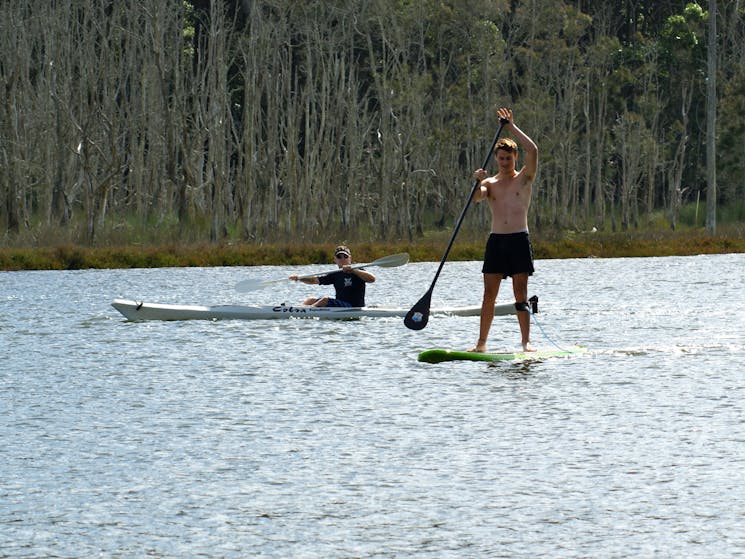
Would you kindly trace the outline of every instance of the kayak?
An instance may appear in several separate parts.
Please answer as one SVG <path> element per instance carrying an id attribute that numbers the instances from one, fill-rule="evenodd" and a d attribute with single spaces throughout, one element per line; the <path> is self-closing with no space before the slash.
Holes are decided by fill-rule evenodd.
<path id="1" fill-rule="evenodd" d="M 213 320 L 236 319 L 248 320 L 255 319 L 307 318 L 344 320 L 365 318 L 404 317 L 409 309 L 378 307 L 314 307 L 299 305 L 228 305 L 206 306 L 149 303 L 117 298 L 112 302 L 112 306 L 129 320 L 133 321 L 148 320 L 189 320 L 194 319 Z M 468 306 L 466 307 L 447 307 L 430 309 L 431 314 L 437 316 L 480 316 L 480 306 Z M 513 314 L 515 313 L 514 303 L 495 305 L 495 316 Z"/>
<path id="2" fill-rule="evenodd" d="M 586 352 L 588 348 L 577 346 L 565 349 L 554 349 L 540 350 L 533 352 L 499 353 L 484 353 L 461 351 L 442 349 L 432 349 L 421 352 L 418 356 L 418 361 L 429 363 L 439 363 L 453 361 L 484 361 L 488 362 L 501 361 L 518 361 L 542 359 L 554 357 L 567 357 L 581 354 Z"/>

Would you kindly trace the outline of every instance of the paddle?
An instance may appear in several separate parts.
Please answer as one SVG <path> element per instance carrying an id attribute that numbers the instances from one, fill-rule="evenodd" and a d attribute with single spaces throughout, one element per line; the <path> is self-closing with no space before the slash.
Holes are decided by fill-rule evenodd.
<path id="1" fill-rule="evenodd" d="M 432 292 L 451 249 L 457 234 L 466 214 L 476 190 L 480 185 L 480 181 L 475 180 L 466 204 L 461 213 L 454 230 L 446 250 L 442 258 L 433 280 L 428 290 L 424 295 L 410 310 L 406 315 L 404 319 L 404 323 L 407 328 L 414 330 L 421 330 L 427 325 L 430 311 Z M 489 162 L 503 127 L 509 121 L 500 118 L 500 123 L 489 150 L 485 158 L 482 168 L 486 168 Z"/>
<path id="2" fill-rule="evenodd" d="M 404 265 L 409 261 L 409 253 L 399 253 L 380 258 L 368 264 L 352 266 L 352 269 L 358 269 L 370 267 L 396 267 Z M 248 292 L 261 289 L 272 284 L 287 281 L 287 277 L 268 280 L 252 279 L 242 280 L 236 284 L 235 289 L 241 292 Z M 306 279 L 314 277 L 323 276 L 339 270 L 337 270 L 302 276 L 298 279 Z"/>

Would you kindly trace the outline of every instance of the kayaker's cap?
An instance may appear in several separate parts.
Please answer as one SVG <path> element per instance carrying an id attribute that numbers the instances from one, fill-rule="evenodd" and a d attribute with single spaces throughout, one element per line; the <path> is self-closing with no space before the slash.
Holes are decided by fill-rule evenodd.
<path id="1" fill-rule="evenodd" d="M 347 258 L 351 256 L 351 253 L 348 247 L 344 245 L 341 245 L 336 247 L 335 252 L 335 257 L 338 258 Z"/>

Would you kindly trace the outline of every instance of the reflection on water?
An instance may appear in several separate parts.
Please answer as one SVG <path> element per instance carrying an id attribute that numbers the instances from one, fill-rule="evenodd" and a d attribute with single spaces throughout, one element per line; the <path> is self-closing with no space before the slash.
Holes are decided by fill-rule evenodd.
<path id="1" fill-rule="evenodd" d="M 510 362 L 496 362 L 488 363 L 488 366 L 495 370 L 495 372 L 503 374 L 508 378 L 514 380 L 524 380 L 530 374 L 532 369 L 535 373 L 545 359 L 538 359 L 536 360 Z"/>
<path id="2" fill-rule="evenodd" d="M 210 268 L 64 272 L 0 273 L 0 339 L 5 354 L 0 379 L 4 397 L 0 401 L 0 556 L 15 557 L 361 557 L 733 557 L 744 550 L 742 478 L 745 467 L 745 389 L 743 383 L 745 300 L 731 295 L 742 290 L 743 255 L 678 258 L 539 261 L 530 292 L 540 295 L 540 327 L 533 326 L 533 343 L 539 347 L 588 345 L 588 355 L 524 362 L 423 364 L 416 361 L 417 352 L 434 346 L 465 350 L 477 337 L 478 318 L 433 318 L 422 332 L 408 331 L 399 319 L 324 321 L 126 322 L 108 305 L 115 296 L 157 302 L 194 304 L 295 302 L 318 292 L 319 287 L 279 283 L 272 289 L 239 295 L 232 287 L 246 277 L 275 278 L 292 272 L 311 273 L 319 268 Z M 367 296 L 371 304 L 410 307 L 432 280 L 436 262 L 379 270 Z M 472 305 L 481 299 L 480 263 L 447 263 L 434 291 L 433 305 Z M 515 317 L 495 318 L 489 347 L 507 352 L 520 344 Z"/>

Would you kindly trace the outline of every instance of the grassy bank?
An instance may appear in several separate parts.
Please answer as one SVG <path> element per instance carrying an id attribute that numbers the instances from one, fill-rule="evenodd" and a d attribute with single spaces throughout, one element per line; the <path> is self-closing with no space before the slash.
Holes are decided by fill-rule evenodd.
<path id="1" fill-rule="evenodd" d="M 0 248 L 0 270 L 35 270 L 136 268 L 163 267 L 322 264 L 331 262 L 334 240 L 326 244 L 308 243 L 284 243 L 262 244 L 236 243 L 181 245 L 133 245 L 87 247 L 72 245 L 48 247 L 24 247 Z M 727 231 L 711 236 L 701 230 L 681 232 L 664 231 L 635 233 L 587 233 L 567 232 L 550 235 L 532 234 L 535 259 L 633 257 L 686 255 L 745 252 L 745 228 L 731 228 Z M 408 251 L 412 261 L 440 261 L 452 232 L 444 231 L 430 234 L 417 242 L 351 242 L 355 262 L 368 262 L 389 254 Z M 484 236 L 460 234 L 450 253 L 449 260 L 480 260 L 483 255 Z"/>

